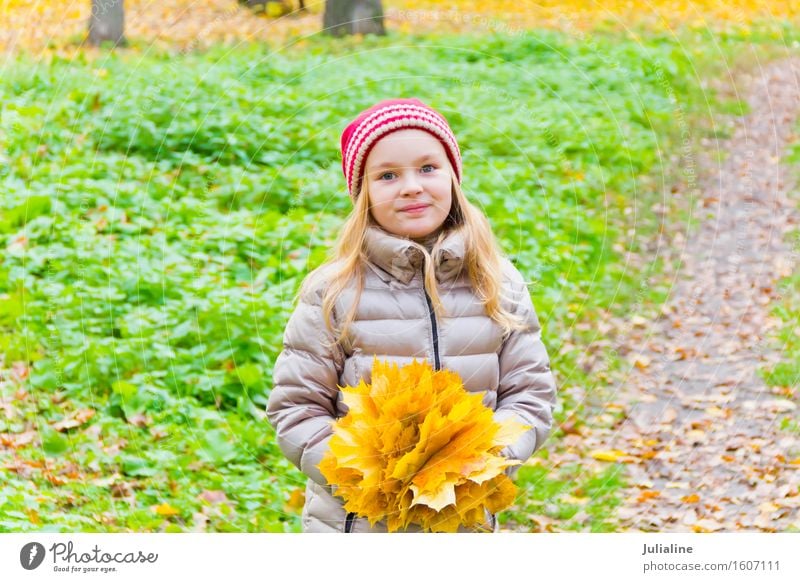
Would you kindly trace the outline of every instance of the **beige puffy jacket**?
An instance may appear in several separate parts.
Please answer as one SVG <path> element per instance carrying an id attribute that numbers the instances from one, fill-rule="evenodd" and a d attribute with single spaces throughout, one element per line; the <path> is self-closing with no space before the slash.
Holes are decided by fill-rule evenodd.
<path id="1" fill-rule="evenodd" d="M 331 494 L 331 489 L 317 467 L 327 449 L 332 431 L 330 423 L 347 412 L 337 385 L 357 385 L 360 379 L 370 383 L 373 356 L 405 365 L 415 359 L 427 359 L 436 369 L 447 368 L 459 373 L 467 390 L 484 393 L 483 403 L 494 410 L 498 420 L 512 416 L 533 428 L 503 453 L 524 462 L 545 440 L 551 429 L 556 389 L 546 350 L 540 338 L 540 326 L 522 276 L 508 259 L 503 259 L 505 284 L 503 305 L 513 313 L 523 315 L 529 326 L 526 331 L 515 331 L 503 341 L 502 328 L 488 317 L 472 290 L 463 265 L 465 250 L 462 232 L 451 230 L 435 259 L 439 294 L 449 318 L 436 318 L 423 282 L 424 256 L 419 243 L 392 235 L 374 225 L 366 233 L 367 263 L 364 288 L 352 327 L 352 341 L 342 347 L 324 348 L 333 340 L 322 319 L 321 301 L 323 285 L 318 284 L 299 301 L 285 328 L 282 351 L 274 364 L 273 385 L 267 408 L 268 418 L 276 431 L 279 445 L 290 461 L 309 477 L 302 519 L 304 532 L 373 532 L 386 530 L 383 521 L 371 528 L 367 520 L 345 512 L 342 499 Z M 336 303 L 333 314 L 336 325 L 354 299 L 355 290 L 347 289 Z M 487 516 L 487 528 L 496 528 L 495 516 Z"/>

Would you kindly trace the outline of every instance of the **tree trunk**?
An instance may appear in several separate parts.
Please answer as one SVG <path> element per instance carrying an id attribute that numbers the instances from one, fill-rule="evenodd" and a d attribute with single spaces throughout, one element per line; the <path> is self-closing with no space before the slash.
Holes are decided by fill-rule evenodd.
<path id="1" fill-rule="evenodd" d="M 104 42 L 109 41 L 115 46 L 120 45 L 124 45 L 126 42 L 124 35 L 124 15 L 123 0 L 92 0 L 92 7 L 89 25 L 89 43 L 93 45 L 97 46 Z"/>
<path id="2" fill-rule="evenodd" d="M 341 36 L 349 34 L 374 34 L 381 35 L 385 34 L 383 19 L 383 9 L 381 0 L 327 0 L 323 20 L 323 33 L 335 36 Z"/>

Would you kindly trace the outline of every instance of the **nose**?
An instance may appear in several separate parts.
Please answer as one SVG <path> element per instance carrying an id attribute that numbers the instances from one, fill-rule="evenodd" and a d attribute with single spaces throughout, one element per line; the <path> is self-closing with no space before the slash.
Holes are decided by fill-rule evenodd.
<path id="1" fill-rule="evenodd" d="M 411 195 L 419 193 L 423 190 L 420 182 L 413 171 L 410 172 L 406 172 L 402 180 L 401 187 L 401 195 Z"/>

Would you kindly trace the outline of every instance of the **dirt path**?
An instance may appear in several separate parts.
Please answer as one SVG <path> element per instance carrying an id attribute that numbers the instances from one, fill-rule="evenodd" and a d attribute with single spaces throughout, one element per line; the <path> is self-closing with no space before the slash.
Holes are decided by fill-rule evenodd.
<path id="1" fill-rule="evenodd" d="M 700 531 L 780 531 L 800 527 L 800 466 L 789 462 L 800 457 L 800 439 L 779 428 L 782 417 L 798 415 L 795 404 L 765 385 L 755 370 L 778 361 L 780 354 L 764 342 L 780 322 L 768 315 L 777 298 L 776 282 L 796 268 L 798 256 L 784 240 L 787 233 L 800 223 L 797 200 L 788 199 L 793 187 L 790 170 L 778 163 L 793 135 L 800 110 L 800 59 L 776 62 L 754 76 L 747 98 L 753 112 L 738 122 L 734 135 L 724 146 L 728 155 L 703 188 L 704 216 L 697 216 L 702 222 L 681 251 L 681 263 L 660 318 L 625 340 L 640 349 L 613 399 L 626 402 L 627 419 L 615 430 L 593 439 L 593 447 L 627 452 L 630 484 L 618 513 L 622 530 L 675 532 Z"/>

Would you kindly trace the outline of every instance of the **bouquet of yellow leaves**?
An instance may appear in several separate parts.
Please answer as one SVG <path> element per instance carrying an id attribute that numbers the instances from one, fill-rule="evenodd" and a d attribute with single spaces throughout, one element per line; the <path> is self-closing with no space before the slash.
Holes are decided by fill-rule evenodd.
<path id="1" fill-rule="evenodd" d="M 499 453 L 503 447 L 512 443 L 530 428 L 512 420 L 496 423 L 491 410 L 482 404 L 482 395 L 466 391 L 458 374 L 448 370 L 433 371 L 428 363 L 415 361 L 402 367 L 374 359 L 371 386 L 362 381 L 355 387 L 340 387 L 349 410 L 346 416 L 334 421 L 330 449 L 319 466 L 322 474 L 345 501 L 344 509 L 369 519 L 371 526 L 384 519 L 390 532 L 416 524 L 426 531 L 455 532 L 460 525 L 473 528 L 485 523 L 485 508 L 494 514 L 509 506 L 515 499 L 516 487 L 505 473 L 505 468 L 521 463 L 504 457 Z"/>

